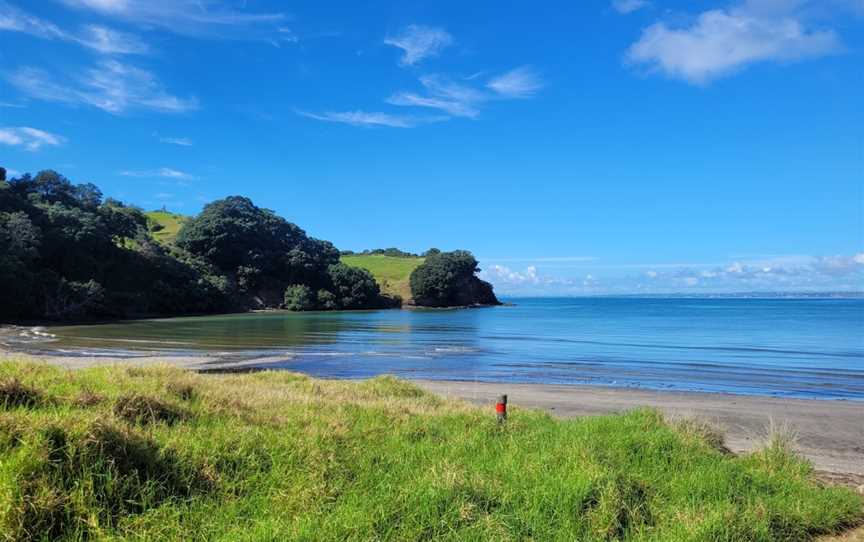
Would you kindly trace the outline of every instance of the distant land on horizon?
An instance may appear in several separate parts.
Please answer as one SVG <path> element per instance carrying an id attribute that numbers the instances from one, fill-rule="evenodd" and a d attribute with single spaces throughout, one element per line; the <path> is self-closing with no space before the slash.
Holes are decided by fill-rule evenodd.
<path id="1" fill-rule="evenodd" d="M 763 292 L 691 293 L 684 292 L 676 293 L 612 294 L 576 295 L 504 295 L 500 297 L 507 299 L 557 299 L 580 298 L 634 298 L 657 299 L 680 299 L 684 298 L 705 299 L 800 299 L 804 298 L 819 299 L 838 299 L 847 298 L 851 299 L 864 298 L 864 291 L 828 292 L 791 292 Z"/>

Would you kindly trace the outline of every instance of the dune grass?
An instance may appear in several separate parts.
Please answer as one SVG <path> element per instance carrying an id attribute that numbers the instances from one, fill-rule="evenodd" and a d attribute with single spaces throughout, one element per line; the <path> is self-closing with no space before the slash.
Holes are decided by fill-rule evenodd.
<path id="1" fill-rule="evenodd" d="M 165 243 L 173 243 L 180 229 L 185 222 L 189 220 L 189 217 L 179 214 L 163 211 L 150 211 L 145 213 L 148 219 L 162 227 L 157 231 L 151 231 L 151 235 L 158 241 Z"/>
<path id="2" fill-rule="evenodd" d="M 409 280 L 410 276 L 414 269 L 424 262 L 424 258 L 418 257 L 396 257 L 380 255 L 350 255 L 341 257 L 341 261 L 347 265 L 366 269 L 373 275 L 385 293 L 392 295 L 400 295 L 404 302 L 412 299 Z"/>
<path id="3" fill-rule="evenodd" d="M 0 410 L 0 539 L 5 540 L 558 540 L 748 541 L 807 540 L 858 523 L 862 514 L 862 498 L 847 489 L 816 485 L 809 466 L 784 449 L 780 438 L 753 456 L 737 457 L 724 453 L 716 436 L 699 424 L 668 421 L 654 411 L 563 421 L 535 411 L 514 409 L 504 427 L 496 424 L 491 410 L 443 400 L 390 376 L 355 382 L 318 380 L 284 371 L 236 375 L 200 375 L 169 368 L 100 368 L 72 371 L 21 361 L 0 362 Z"/>

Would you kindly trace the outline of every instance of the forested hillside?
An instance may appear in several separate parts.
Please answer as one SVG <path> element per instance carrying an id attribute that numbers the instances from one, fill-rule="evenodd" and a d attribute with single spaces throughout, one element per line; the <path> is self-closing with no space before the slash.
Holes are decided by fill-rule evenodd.
<path id="1" fill-rule="evenodd" d="M 331 243 L 309 237 L 301 228 L 242 197 L 231 197 L 208 204 L 199 216 L 181 221 L 175 243 L 156 242 L 153 224 L 141 210 L 104 196 L 94 184 L 74 184 L 54 170 L 7 180 L 4 168 L 0 172 L 0 321 L 67 320 L 204 313 L 278 307 L 333 310 L 397 306 L 400 300 L 384 296 L 369 272 L 339 263 L 339 252 Z M 303 299 L 300 307 L 296 301 L 298 291 Z"/>

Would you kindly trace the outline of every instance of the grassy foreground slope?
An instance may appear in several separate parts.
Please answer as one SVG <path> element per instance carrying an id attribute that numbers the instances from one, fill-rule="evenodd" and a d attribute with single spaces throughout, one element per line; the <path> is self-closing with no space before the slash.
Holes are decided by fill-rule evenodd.
<path id="1" fill-rule="evenodd" d="M 491 412 L 427 394 L 411 384 L 387 377 L 358 382 L 324 381 L 284 372 L 209 377 L 166 368 L 103 368 L 74 372 L 22 362 L 0 363 L 0 540 L 141 540 L 685 540 L 728 541 L 809 540 L 822 533 L 835 531 L 861 520 L 862 499 L 847 489 L 820 487 L 811 480 L 810 468 L 776 443 L 749 457 L 727 456 L 698 424 L 671 424 L 652 411 L 565 421 L 534 411 L 514 410 L 507 424 L 498 427 Z"/>
<path id="2" fill-rule="evenodd" d="M 159 231 L 150 231 L 154 238 L 164 243 L 173 243 L 182 225 L 190 218 L 184 215 L 163 211 L 150 211 L 145 213 L 145 216 L 153 222 L 163 227 Z"/>
<path id="3" fill-rule="evenodd" d="M 347 255 L 341 257 L 341 261 L 347 265 L 365 269 L 372 273 L 384 293 L 401 296 L 405 302 L 412 298 L 409 280 L 411 273 L 425 261 L 423 257 L 396 257 L 381 255 Z"/>

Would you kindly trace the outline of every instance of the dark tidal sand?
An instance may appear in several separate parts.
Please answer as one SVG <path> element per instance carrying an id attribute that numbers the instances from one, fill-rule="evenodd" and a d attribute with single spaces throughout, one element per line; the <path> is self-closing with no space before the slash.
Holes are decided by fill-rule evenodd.
<path id="1" fill-rule="evenodd" d="M 642 407 L 657 408 L 669 416 L 696 417 L 716 425 L 725 435 L 725 444 L 732 452 L 750 452 L 764 443 L 769 425 L 787 426 L 797 434 L 796 450 L 811 461 L 816 469 L 826 472 L 826 478 L 854 484 L 864 484 L 864 401 L 813 400 L 707 393 L 671 392 L 569 385 L 417 381 L 423 388 L 441 395 L 461 398 L 477 404 L 488 405 L 492 414 L 496 396 L 506 393 L 511 406 L 543 409 L 561 418 L 614 413 Z"/>

